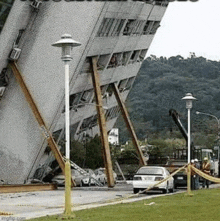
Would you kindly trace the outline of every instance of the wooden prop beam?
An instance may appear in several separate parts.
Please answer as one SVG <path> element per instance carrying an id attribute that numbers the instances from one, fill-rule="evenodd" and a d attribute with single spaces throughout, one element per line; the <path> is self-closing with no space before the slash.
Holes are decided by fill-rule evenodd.
<path id="1" fill-rule="evenodd" d="M 41 191 L 56 190 L 57 188 L 58 187 L 54 184 L 25 184 L 21 185 L 0 185 L 0 193 L 11 193 L 26 192 Z"/>
<path id="2" fill-rule="evenodd" d="M 102 98 L 100 86 L 99 74 L 97 70 L 97 57 L 92 57 L 92 79 L 94 91 L 95 93 L 96 107 L 98 115 L 98 121 L 100 130 L 100 134 L 102 143 L 102 153 L 106 170 L 107 180 L 109 188 L 110 187 L 114 187 L 115 184 L 113 176 L 112 163 L 111 158 L 109 145 L 107 132 L 106 128 L 106 124 L 104 111 L 102 105 Z"/>
<path id="3" fill-rule="evenodd" d="M 120 95 L 119 89 L 118 88 L 116 84 L 117 83 L 112 83 L 111 85 L 113 89 L 115 96 L 121 111 L 123 117 L 129 132 L 132 138 L 133 145 L 135 146 L 136 150 L 140 160 L 140 164 L 143 166 L 146 165 L 146 160 L 145 162 L 143 154 L 139 146 L 136 134 L 134 130 L 133 126 L 129 117 L 129 115 L 125 105 Z"/>
<path id="4" fill-rule="evenodd" d="M 26 98 L 27 102 L 28 102 L 37 121 L 41 129 L 43 134 L 47 140 L 49 146 L 54 155 L 54 156 L 58 163 L 63 173 L 64 175 L 65 173 L 65 163 L 61 153 L 60 152 L 56 143 L 53 138 L 51 133 L 50 132 L 47 128 L 45 123 L 39 111 L 37 106 L 32 97 L 22 77 L 21 73 L 18 68 L 16 63 L 14 62 L 10 62 L 9 64 L 12 70 L 14 75 L 18 82 Z M 72 178 L 72 183 L 75 187 L 75 183 Z"/>

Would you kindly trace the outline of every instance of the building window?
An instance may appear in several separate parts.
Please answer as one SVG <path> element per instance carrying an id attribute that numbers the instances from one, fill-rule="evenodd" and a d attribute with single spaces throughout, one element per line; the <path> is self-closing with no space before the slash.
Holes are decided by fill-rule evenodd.
<path id="1" fill-rule="evenodd" d="M 147 21 L 143 29 L 143 33 L 141 34 L 145 35 L 148 35 L 149 34 L 154 22 L 155 21 L 149 21 L 151 20 Z"/>
<path id="2" fill-rule="evenodd" d="M 93 89 L 89 89 L 91 90 L 84 91 L 80 99 L 79 104 L 83 104 L 88 103 L 90 102 L 93 95 Z"/>
<path id="3" fill-rule="evenodd" d="M 80 122 L 77 122 L 77 123 L 70 125 L 70 136 L 71 140 L 74 140 L 74 135 L 75 135 L 78 128 Z"/>
<path id="4" fill-rule="evenodd" d="M 98 124 L 98 115 L 96 115 L 98 114 L 94 115 L 92 119 L 90 124 L 90 128 L 93 127 L 97 126 Z"/>
<path id="5" fill-rule="evenodd" d="M 84 131 L 88 129 L 92 129 L 90 128 L 97 126 L 98 122 L 97 118 L 98 119 L 97 113 L 96 115 L 94 115 L 84 119 L 81 125 L 78 133 L 82 133 L 80 132 Z"/>
<path id="6" fill-rule="evenodd" d="M 78 93 L 70 95 L 70 109 L 74 109 L 72 108 L 77 107 L 78 104 L 82 95 L 82 92 Z"/>
<path id="7" fill-rule="evenodd" d="M 156 33 L 157 30 L 160 26 L 160 21 L 154 21 L 153 25 L 149 33 L 149 34 L 153 34 L 152 35 Z"/>
<path id="8" fill-rule="evenodd" d="M 120 112 L 120 107 L 118 106 L 114 106 L 116 107 L 113 107 L 111 112 L 110 119 L 112 119 L 118 117 L 118 116 Z"/>
<path id="9" fill-rule="evenodd" d="M 131 55 L 129 62 L 129 64 L 133 64 L 133 63 L 137 62 L 137 60 L 139 56 L 140 52 L 140 50 L 137 50 L 133 51 L 133 53 Z"/>
<path id="10" fill-rule="evenodd" d="M 98 55 L 100 56 L 96 55 L 98 56 L 97 65 L 97 69 L 100 71 L 104 70 L 108 63 L 111 55 L 110 54 L 107 54 L 103 55 Z M 81 74 L 84 73 L 92 73 L 92 67 L 91 63 L 92 57 L 86 57 L 85 61 L 82 68 Z"/>
<path id="11" fill-rule="evenodd" d="M 120 107 L 119 106 L 115 106 L 111 108 L 106 111 L 105 115 L 106 121 L 110 120 L 114 118 L 118 117 L 120 111 Z"/>
<path id="12" fill-rule="evenodd" d="M 168 2 L 170 1 L 167 0 L 157 0 L 159 1 L 155 1 L 155 5 L 164 6 L 162 7 L 167 7 L 168 6 Z"/>
<path id="13" fill-rule="evenodd" d="M 139 20 L 129 19 L 127 22 L 123 31 L 123 35 L 140 35 L 142 34 L 145 22 L 144 20 Z"/>
<path id="14" fill-rule="evenodd" d="M 111 58 L 110 60 L 107 68 L 114 68 L 118 66 L 121 66 L 122 64 L 122 53 L 114 53 Z"/>
<path id="15" fill-rule="evenodd" d="M 143 49 L 142 51 L 141 49 L 139 56 L 138 61 L 142 62 L 144 59 L 148 50 L 149 49 Z"/>
<path id="16" fill-rule="evenodd" d="M 111 85 L 109 84 L 107 89 L 106 92 L 106 93 L 109 97 L 112 96 L 113 92 L 113 89 Z"/>
<path id="17" fill-rule="evenodd" d="M 151 34 L 149 35 L 155 34 L 157 30 L 160 26 L 160 21 L 149 21 L 151 20 L 147 21 L 145 25 L 143 30 L 143 34 L 146 35 Z"/>
<path id="18" fill-rule="evenodd" d="M 125 19 L 108 18 L 104 18 L 99 29 L 97 33 L 97 37 L 101 37 L 114 36 L 119 36 L 120 33 L 122 29 L 125 22 Z"/>
<path id="19" fill-rule="evenodd" d="M 131 89 L 131 87 L 135 79 L 135 77 L 131 77 L 131 78 L 121 80 L 118 85 L 119 92 L 125 92 L 123 91 L 127 90 Z"/>
<path id="20" fill-rule="evenodd" d="M 131 35 L 132 31 L 136 28 L 136 20 L 132 19 L 128 19 L 128 20 L 123 31 L 123 35 Z"/>
<path id="21" fill-rule="evenodd" d="M 141 35 L 142 34 L 145 21 L 143 20 L 137 20 L 135 26 L 135 27 L 132 32 L 133 35 Z"/>
<path id="22" fill-rule="evenodd" d="M 69 106 L 70 111 L 72 109 L 76 110 L 78 108 L 78 104 L 80 100 L 82 93 L 82 92 L 74 94 L 73 94 L 69 96 L 69 101 L 70 107 Z M 65 111 L 65 104 L 62 111 L 63 114 Z"/>
<path id="23" fill-rule="evenodd" d="M 105 113 L 105 117 L 106 121 L 108 121 L 110 116 L 110 110 L 112 109 L 108 109 Z"/>
<path id="24" fill-rule="evenodd" d="M 122 59 L 122 64 L 123 66 L 127 65 L 129 58 L 130 57 L 132 52 L 130 51 L 126 52 L 123 52 Z"/>
<path id="25" fill-rule="evenodd" d="M 111 27 L 114 22 L 115 19 L 113 18 L 104 18 L 102 23 L 98 31 L 97 36 L 100 37 L 108 36 L 109 30 L 110 32 Z"/>
<path id="26" fill-rule="evenodd" d="M 128 79 L 126 83 L 125 90 L 130 90 L 135 79 L 135 77 L 132 77 Z"/>
<path id="27" fill-rule="evenodd" d="M 102 85 L 101 88 L 101 92 L 102 96 L 104 96 L 108 87 L 108 84 L 104 85 Z"/>
<path id="28" fill-rule="evenodd" d="M 70 95 L 70 110 L 74 110 L 77 111 L 77 109 L 86 105 L 86 103 L 89 103 L 90 102 L 93 95 L 93 89 L 92 89 L 82 92 Z M 65 104 L 62 112 L 64 113 L 65 111 Z"/>
<path id="29" fill-rule="evenodd" d="M 52 135 L 55 141 L 59 144 L 60 141 L 64 141 L 65 139 L 65 135 L 64 130 L 65 132 L 64 128 L 59 130 L 58 130 L 52 133 L 54 134 Z M 77 130 L 78 126 L 80 122 L 78 121 L 77 123 L 73 124 L 70 125 L 70 135 L 72 141 L 74 138 L 74 136 Z"/>
<path id="30" fill-rule="evenodd" d="M 125 90 L 127 82 L 127 79 L 124 79 L 120 81 L 118 85 L 119 92 L 123 92 Z"/>
<path id="31" fill-rule="evenodd" d="M 112 31 L 112 36 L 119 36 L 120 33 L 122 29 L 125 22 L 125 19 L 117 19 L 117 25 L 116 23 L 113 33 Z"/>
<path id="32" fill-rule="evenodd" d="M 99 71 L 103 71 L 106 67 L 109 68 L 114 68 L 120 66 L 125 66 L 129 63 L 130 64 L 136 62 L 142 61 L 147 51 L 147 49 L 145 49 L 141 51 L 140 50 L 130 51 L 125 52 L 113 53 L 112 56 L 110 54 L 100 55 L 99 56 L 97 62 L 97 70 Z M 83 65 L 81 73 L 92 73 L 91 61 L 91 57 L 87 57 Z"/>
<path id="33" fill-rule="evenodd" d="M 145 55 L 146 55 L 147 49 L 143 49 L 145 50 L 136 50 L 132 52 L 130 51 L 128 52 L 114 53 L 111 58 L 107 67 L 108 68 L 114 68 L 120 66 L 124 66 L 128 64 L 132 64 L 136 62 L 139 62 L 143 60 Z"/>
<path id="34" fill-rule="evenodd" d="M 81 125 L 79 133 L 80 132 L 81 132 L 85 130 L 90 128 L 90 125 L 92 121 L 93 117 L 92 115 L 91 117 L 89 117 L 83 120 L 82 124 Z"/>
<path id="35" fill-rule="evenodd" d="M 109 54 L 105 55 L 100 55 L 97 62 L 97 68 L 99 71 L 104 70 L 108 63 L 111 55 Z"/>

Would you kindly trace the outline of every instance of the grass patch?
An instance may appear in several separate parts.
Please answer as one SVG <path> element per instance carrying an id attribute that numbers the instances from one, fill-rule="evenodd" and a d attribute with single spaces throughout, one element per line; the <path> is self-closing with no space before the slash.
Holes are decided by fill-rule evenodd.
<path id="1" fill-rule="evenodd" d="M 220 195 L 220 189 L 210 189 L 204 190 L 193 191 L 193 196 L 191 197 L 186 195 L 185 193 L 154 198 L 152 199 L 139 201 L 134 203 L 120 204 L 78 211 L 73 213 L 77 216 L 70 220 L 89 221 L 128 221 L 126 220 L 138 221 L 142 220 L 147 221 L 147 220 L 154 221 L 162 221 L 166 220 L 171 221 L 197 221 L 199 220 L 216 221 L 220 220 L 220 211 L 219 207 Z M 52 216 L 48 217 L 44 217 L 33 220 L 35 221 L 47 220 L 50 221 L 60 219 L 60 216 Z"/>

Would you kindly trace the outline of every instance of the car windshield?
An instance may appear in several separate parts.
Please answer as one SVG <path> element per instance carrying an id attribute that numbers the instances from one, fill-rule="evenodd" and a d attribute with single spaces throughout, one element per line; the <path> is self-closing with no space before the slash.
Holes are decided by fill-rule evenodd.
<path id="1" fill-rule="evenodd" d="M 140 168 L 137 173 L 137 174 L 152 175 L 163 175 L 163 170 L 160 168 L 150 168 L 142 167 L 144 168 Z"/>

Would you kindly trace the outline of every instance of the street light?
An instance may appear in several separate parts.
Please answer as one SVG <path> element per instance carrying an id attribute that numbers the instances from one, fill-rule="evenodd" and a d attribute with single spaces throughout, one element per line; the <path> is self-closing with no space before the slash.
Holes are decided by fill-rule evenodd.
<path id="1" fill-rule="evenodd" d="M 217 143 L 219 141 L 220 137 L 220 119 L 219 119 L 214 115 L 210 114 L 197 111 L 196 112 L 197 115 L 200 114 L 206 115 L 211 117 L 215 118 L 218 124 L 218 134 Z M 218 159 L 218 163 L 219 161 L 218 165 L 218 169 L 219 173 L 218 171 L 218 177 L 220 177 L 220 161 L 219 163 L 220 153 L 219 146 L 216 147 L 218 151 L 218 157 L 217 155 Z"/>
<path id="2" fill-rule="evenodd" d="M 76 47 L 81 45 L 82 44 L 72 39 L 71 35 L 67 34 L 65 34 L 61 36 L 61 39 L 53 44 L 51 45 L 53 46 L 62 48 L 62 54 L 61 58 L 64 62 L 65 70 L 65 143 L 66 141 L 65 148 L 66 161 L 65 164 L 65 209 L 64 214 L 68 216 L 71 214 L 71 180 L 70 159 L 70 134 L 69 107 L 69 64 L 72 59 L 71 52 L 73 47 Z"/>
<path id="3" fill-rule="evenodd" d="M 219 119 L 215 116 L 211 114 L 201 112 L 197 111 L 196 112 L 197 116 L 199 114 L 210 116 L 216 119 L 216 120 L 218 124 L 218 140 L 220 137 L 220 119 Z"/>
<path id="4" fill-rule="evenodd" d="M 192 107 L 192 101 L 197 99 L 193 97 L 191 93 L 187 93 L 185 97 L 183 98 L 182 99 L 186 101 L 186 109 L 188 109 L 188 165 L 187 182 L 187 191 L 190 196 L 191 192 L 190 194 L 191 188 L 191 169 L 189 165 L 190 165 L 191 158 L 190 153 L 191 138 L 190 135 L 190 110 Z"/>

